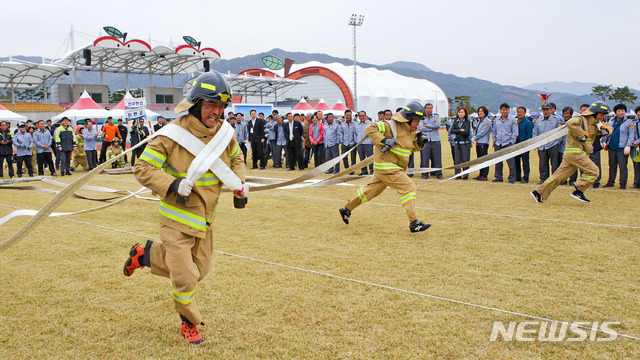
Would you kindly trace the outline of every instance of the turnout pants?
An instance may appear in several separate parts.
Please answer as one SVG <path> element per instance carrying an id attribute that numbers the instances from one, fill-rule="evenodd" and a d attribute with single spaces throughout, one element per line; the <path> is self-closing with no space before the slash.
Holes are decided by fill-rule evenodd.
<path id="1" fill-rule="evenodd" d="M 86 155 L 76 155 L 73 157 L 73 161 L 71 167 L 75 169 L 79 166 L 86 170 L 88 169 L 88 164 Z"/>
<path id="2" fill-rule="evenodd" d="M 396 190 L 400 197 L 400 201 L 406 212 L 410 222 L 417 220 L 417 216 L 415 206 L 416 192 L 417 188 L 415 184 L 402 169 L 398 169 L 390 174 L 382 174 L 378 171 L 374 171 L 370 182 L 365 186 L 358 189 L 357 196 L 348 202 L 345 207 L 351 211 L 361 204 L 371 200 L 384 191 L 387 186 L 394 190 Z"/>
<path id="3" fill-rule="evenodd" d="M 440 141 L 435 141 L 433 142 L 427 142 L 424 147 L 424 148 L 420 150 L 421 155 L 420 168 L 442 168 L 441 143 Z M 423 173 L 422 176 L 425 177 L 432 173 L 435 176 L 442 176 L 442 170 L 438 170 L 430 173 Z"/>
<path id="4" fill-rule="evenodd" d="M 160 276 L 170 278 L 170 291 L 173 298 L 176 311 L 187 318 L 194 324 L 199 324 L 203 321 L 196 302 L 196 290 L 197 282 L 201 281 L 206 276 L 210 269 L 213 247 L 212 242 L 213 234 L 211 225 L 207 230 L 204 238 L 193 237 L 164 225 L 160 225 L 160 235 L 161 241 L 148 241 L 145 247 L 145 253 L 150 254 L 144 265 L 150 266 L 151 273 Z"/>
<path id="5" fill-rule="evenodd" d="M 556 189 L 559 184 L 567 180 L 578 168 L 582 171 L 581 175 L 575 183 L 575 187 L 579 190 L 585 192 L 596 180 L 599 173 L 599 169 L 587 155 L 581 149 L 566 149 L 564 155 L 563 160 L 559 168 L 536 189 L 540 194 L 543 200 L 546 200 L 550 195 L 552 191 Z"/>

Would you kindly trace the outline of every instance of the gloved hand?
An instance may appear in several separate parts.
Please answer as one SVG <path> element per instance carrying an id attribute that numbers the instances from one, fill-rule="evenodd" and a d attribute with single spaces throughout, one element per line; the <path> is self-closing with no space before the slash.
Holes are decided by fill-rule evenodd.
<path id="1" fill-rule="evenodd" d="M 586 142 L 588 139 L 586 135 L 584 136 L 582 136 L 579 140 L 583 142 Z"/>
<path id="2" fill-rule="evenodd" d="M 625 156 L 626 156 L 630 155 L 631 149 L 631 147 L 629 146 L 627 146 L 625 147 L 623 152 Z"/>
<path id="3" fill-rule="evenodd" d="M 418 132 L 416 136 L 416 142 L 417 144 L 421 149 L 424 148 L 424 147 L 428 141 L 428 139 L 426 135 L 421 132 Z"/>
<path id="4" fill-rule="evenodd" d="M 243 182 L 242 184 L 242 188 L 240 190 L 236 190 L 233 192 L 234 196 L 233 200 L 235 209 L 236 208 L 243 208 L 247 205 L 248 200 L 247 196 L 249 191 L 249 188 L 247 184 Z"/>
<path id="5" fill-rule="evenodd" d="M 385 138 L 381 143 L 383 144 L 381 148 L 381 151 L 385 154 L 387 154 L 393 146 L 395 146 L 397 142 L 393 139 L 391 139 Z"/>
<path id="6" fill-rule="evenodd" d="M 608 135 L 608 131 L 606 126 L 607 125 L 600 121 L 596 125 L 600 132 L 600 135 L 604 136 Z"/>
<path id="7" fill-rule="evenodd" d="M 194 183 L 182 177 L 174 180 L 170 186 L 169 191 L 175 192 L 176 202 L 181 205 L 186 205 L 188 202 L 190 194 L 194 185 Z"/>
<path id="8" fill-rule="evenodd" d="M 607 151 L 609 150 L 609 148 L 608 144 L 605 144 L 604 146 L 604 150 Z"/>

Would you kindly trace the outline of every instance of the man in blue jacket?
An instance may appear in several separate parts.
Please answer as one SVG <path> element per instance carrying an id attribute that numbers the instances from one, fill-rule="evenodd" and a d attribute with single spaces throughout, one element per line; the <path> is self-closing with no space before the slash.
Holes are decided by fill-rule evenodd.
<path id="1" fill-rule="evenodd" d="M 517 108 L 516 116 L 518 123 L 518 136 L 516 140 L 516 144 L 532 138 L 532 134 L 533 124 L 526 117 L 526 108 L 521 106 Z M 515 164 L 516 176 L 515 181 L 519 181 L 522 183 L 528 183 L 530 172 L 529 151 L 526 152 L 515 157 Z"/>
<path id="2" fill-rule="evenodd" d="M 33 138 L 35 142 L 36 146 L 37 155 L 38 161 L 38 176 L 44 176 L 44 165 L 47 165 L 52 177 L 53 176 L 57 176 L 53 162 L 51 147 L 52 137 L 49 131 L 45 127 L 45 123 L 42 119 L 36 123 L 36 129 L 33 134 Z"/>
<path id="3" fill-rule="evenodd" d="M 439 129 L 441 125 L 441 122 L 438 115 L 433 113 L 433 106 L 430 102 L 425 105 L 426 116 L 424 120 L 420 121 L 418 130 L 427 137 L 428 141 L 420 152 L 421 156 L 420 167 L 425 168 L 431 167 L 434 168 L 442 168 L 441 142 L 439 134 Z M 443 179 L 442 170 L 433 172 L 434 176 L 439 179 Z M 428 179 L 429 173 L 422 173 L 422 179 Z"/>
<path id="4" fill-rule="evenodd" d="M 58 149 L 61 156 L 61 166 L 60 168 L 61 176 L 71 175 L 70 168 L 71 154 L 75 146 L 75 139 L 74 132 L 70 124 L 70 120 L 65 116 L 61 121 L 61 126 L 56 129 L 55 136 L 56 146 Z"/>
<path id="5" fill-rule="evenodd" d="M 30 133 L 26 131 L 27 127 L 25 123 L 20 123 L 18 126 L 18 130 L 14 136 L 13 143 L 17 150 L 17 175 L 19 178 L 22 177 L 22 169 L 23 161 L 27 168 L 29 177 L 33 177 L 33 168 L 31 164 L 31 160 L 32 154 L 31 150 L 34 145 L 34 141 Z"/>

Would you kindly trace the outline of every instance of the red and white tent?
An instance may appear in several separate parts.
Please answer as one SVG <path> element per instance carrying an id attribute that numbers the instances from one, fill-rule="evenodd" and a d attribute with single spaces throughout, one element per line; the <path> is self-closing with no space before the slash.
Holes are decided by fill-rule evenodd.
<path id="1" fill-rule="evenodd" d="M 314 109 L 311 105 L 310 106 L 304 98 L 301 98 L 301 99 L 297 105 L 292 108 L 292 111 L 313 111 Z"/>
<path id="2" fill-rule="evenodd" d="M 27 120 L 27 117 L 24 116 L 16 113 L 9 110 L 5 107 L 1 105 L 0 106 L 0 120 L 7 121 L 9 121 L 13 128 L 14 127 L 18 124 L 16 123 L 22 122 Z"/>
<path id="3" fill-rule="evenodd" d="M 314 109 L 317 111 L 321 111 L 325 112 L 330 111 L 332 110 L 325 101 L 324 99 L 321 99 L 315 107 Z"/>
<path id="4" fill-rule="evenodd" d="M 343 103 L 340 99 L 339 99 L 336 104 L 332 107 L 332 112 L 337 116 L 343 116 L 345 111 L 348 110 L 349 110 Z"/>
<path id="5" fill-rule="evenodd" d="M 85 90 L 76 103 L 71 106 L 68 110 L 52 118 L 53 121 L 57 121 L 65 117 L 69 118 L 71 120 L 82 120 L 87 118 L 92 119 L 105 119 L 112 115 L 105 109 L 96 103 Z"/>

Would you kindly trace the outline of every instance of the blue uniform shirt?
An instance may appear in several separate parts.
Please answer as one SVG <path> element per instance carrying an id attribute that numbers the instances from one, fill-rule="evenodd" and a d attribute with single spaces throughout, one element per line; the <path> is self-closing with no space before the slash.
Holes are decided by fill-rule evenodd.
<path id="1" fill-rule="evenodd" d="M 429 142 L 440 142 L 439 129 L 441 125 L 439 117 L 435 114 L 427 117 L 425 119 L 420 121 L 418 128 L 424 135 L 426 135 Z"/>
<path id="2" fill-rule="evenodd" d="M 339 124 L 335 120 L 332 124 L 326 123 L 324 125 L 324 133 L 323 135 L 325 147 L 331 147 L 339 143 Z"/>
<path id="3" fill-rule="evenodd" d="M 556 116 L 550 115 L 548 118 L 540 117 L 535 122 L 532 132 L 533 137 L 543 134 L 557 127 L 562 126 L 562 120 Z M 538 147 L 539 150 L 547 150 L 560 143 L 563 140 L 560 138 Z"/>
<path id="4" fill-rule="evenodd" d="M 496 146 L 505 146 L 515 144 L 518 134 L 518 126 L 516 118 L 508 117 L 504 120 L 501 115 L 494 120 L 492 132 L 494 142 Z"/>
<path id="5" fill-rule="evenodd" d="M 472 141 L 476 142 L 480 145 L 488 145 L 490 142 L 490 138 L 492 131 L 492 123 L 488 116 L 486 116 L 482 119 L 478 118 L 474 120 L 473 124 L 475 129 L 473 133 Z"/>

